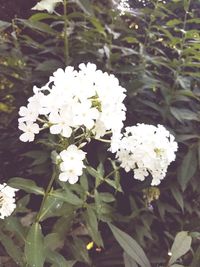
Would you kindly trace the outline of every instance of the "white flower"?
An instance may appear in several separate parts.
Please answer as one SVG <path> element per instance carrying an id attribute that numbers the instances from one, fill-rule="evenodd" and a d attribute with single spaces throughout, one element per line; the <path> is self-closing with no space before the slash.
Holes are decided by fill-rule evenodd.
<path id="1" fill-rule="evenodd" d="M 50 123 L 54 124 L 50 127 L 50 132 L 53 134 L 60 134 L 65 137 L 70 137 L 72 132 L 72 128 L 69 126 L 72 124 L 71 121 L 71 113 L 69 109 L 65 108 L 62 108 L 59 113 L 54 112 L 50 113 L 49 118 Z"/>
<path id="2" fill-rule="evenodd" d="M 120 11 L 120 15 L 124 15 L 126 12 L 130 12 L 131 10 L 131 6 L 130 8 L 129 1 L 127 0 L 113 0 L 114 4 L 118 5 L 116 6 L 119 11 Z"/>
<path id="3" fill-rule="evenodd" d="M 69 139 L 74 131 L 78 133 L 80 128 L 83 135 L 89 132 L 92 137 L 98 139 L 104 135 L 109 131 L 112 135 L 111 151 L 115 152 L 116 145 L 114 136 L 120 136 L 121 130 L 123 126 L 123 122 L 126 117 L 125 113 L 126 109 L 123 103 L 126 90 L 119 85 L 119 81 L 114 75 L 98 70 L 95 64 L 89 63 L 85 64 L 81 63 L 78 71 L 71 66 L 67 67 L 63 70 L 59 68 L 49 79 L 49 82 L 41 88 L 34 87 L 33 89 L 34 95 L 28 99 L 28 103 L 27 107 L 21 107 L 19 113 L 21 117 L 18 122 L 22 123 L 23 122 L 29 124 L 36 121 L 41 125 L 41 128 L 49 127 L 50 133 L 60 135 Z M 27 134 L 21 138 L 25 141 L 30 141 L 34 139 L 34 135 L 27 137 Z M 21 129 L 24 127 L 20 125 Z M 27 132 L 27 130 L 22 131 Z"/>
<path id="4" fill-rule="evenodd" d="M 98 110 L 96 108 L 92 108 L 91 105 L 92 104 L 91 101 L 85 101 L 83 102 L 77 103 L 76 107 L 75 108 L 75 114 L 74 121 L 75 125 L 84 125 L 87 129 L 91 129 L 94 125 L 95 124 L 95 120 L 98 118 L 99 114 Z"/>
<path id="5" fill-rule="evenodd" d="M 15 192 L 19 190 L 17 189 L 15 189 L 9 186 L 5 183 L 4 184 L 0 184 L 0 218 L 3 219 L 6 217 L 10 216 L 16 207 L 15 200 Z"/>
<path id="6" fill-rule="evenodd" d="M 63 2 L 63 0 L 42 0 L 36 4 L 32 9 L 33 10 L 40 10 L 38 11 L 46 10 L 50 13 L 54 13 L 53 12 L 55 8 L 57 3 Z"/>
<path id="7" fill-rule="evenodd" d="M 37 124 L 29 121 L 25 123 L 23 122 L 19 122 L 19 124 L 18 128 L 24 132 L 20 137 L 20 140 L 24 142 L 32 142 L 34 140 L 35 134 L 38 134 L 39 132 L 39 128 L 38 124 Z"/>
<path id="8" fill-rule="evenodd" d="M 20 122 L 27 121 L 31 121 L 33 122 L 37 120 L 39 114 L 38 110 L 38 106 L 37 103 L 33 102 L 27 105 L 27 107 L 24 106 L 20 107 L 19 114 L 19 115 L 23 117 L 19 119 Z"/>
<path id="9" fill-rule="evenodd" d="M 127 127 L 125 131 L 124 135 L 121 140 L 118 144 L 118 150 L 116 156 L 121 163 L 121 167 L 125 169 L 126 172 L 133 170 L 134 172 L 134 178 L 143 181 L 150 173 L 152 176 L 152 180 L 151 185 L 158 185 L 165 176 L 170 163 L 175 160 L 175 153 L 178 147 L 176 142 L 174 140 L 174 136 L 172 135 L 161 125 L 156 126 L 144 124 L 137 124 L 137 126 Z"/>
<path id="10" fill-rule="evenodd" d="M 69 181 L 69 183 L 73 184 L 77 182 L 80 175 L 82 175 L 82 170 L 84 167 L 83 160 L 85 159 L 85 155 L 86 153 L 84 152 L 75 145 L 71 145 L 65 150 L 61 151 L 61 154 L 60 152 L 59 156 L 62 161 L 60 164 L 60 168 L 61 172 L 59 176 L 59 180 L 64 181 Z"/>
<path id="11" fill-rule="evenodd" d="M 104 136 L 106 132 L 106 128 L 103 122 L 99 119 L 98 119 L 95 124 L 95 126 L 93 130 L 93 132 L 96 138 L 98 139 L 102 136 Z"/>

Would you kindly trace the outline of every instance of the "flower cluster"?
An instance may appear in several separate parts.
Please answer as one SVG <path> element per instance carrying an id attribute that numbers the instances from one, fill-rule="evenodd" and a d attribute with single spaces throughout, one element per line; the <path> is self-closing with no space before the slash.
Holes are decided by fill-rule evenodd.
<path id="1" fill-rule="evenodd" d="M 158 185 L 165 176 L 168 166 L 175 158 L 175 153 L 177 150 L 177 144 L 174 140 L 174 137 L 161 125 L 156 126 L 141 124 L 126 128 L 124 136 L 122 136 L 121 132 L 126 115 L 126 109 L 123 102 L 126 90 L 120 86 L 117 78 L 111 74 L 97 70 L 96 65 L 90 63 L 86 64 L 80 63 L 78 72 L 71 66 L 55 71 L 46 85 L 40 88 L 33 87 L 34 95 L 28 99 L 28 105 L 20 107 L 19 114 L 19 129 L 23 131 L 19 139 L 25 142 L 34 140 L 36 134 L 45 129 L 49 129 L 51 134 L 59 136 L 63 151 L 59 150 L 59 154 L 53 155 L 53 162 L 59 166 L 60 172 L 59 179 L 73 184 L 78 181 L 78 177 L 82 174 L 84 166 L 85 153 L 79 148 L 83 146 L 83 142 L 88 142 L 91 138 L 102 139 L 103 136 L 109 133 L 111 134 L 111 141 L 110 151 L 116 154 L 116 158 L 121 162 L 121 166 L 127 171 L 134 170 L 134 178 L 143 181 L 150 173 L 152 177 L 152 185 Z"/>
<path id="2" fill-rule="evenodd" d="M 161 125 L 156 126 L 144 124 L 137 124 L 136 126 L 126 127 L 124 135 L 119 144 L 119 148 L 116 154 L 116 156 L 121 163 L 121 167 L 125 169 L 126 173 L 133 169 L 134 173 L 134 178 L 143 181 L 150 173 L 152 176 L 152 180 L 151 185 L 158 185 L 163 178 L 165 177 L 168 166 L 171 162 L 175 160 L 175 153 L 177 150 L 177 144 L 174 140 L 174 136 L 172 135 Z"/>
<path id="3" fill-rule="evenodd" d="M 111 130 L 113 135 L 113 141 L 120 133 L 126 116 L 125 113 L 126 108 L 123 102 L 125 95 L 125 89 L 119 85 L 118 79 L 113 75 L 96 69 L 96 65 L 89 63 L 86 65 L 82 63 L 79 66 L 79 72 L 69 65 L 65 70 L 59 69 L 53 74 L 46 85 L 40 88 L 34 87 L 34 95 L 28 99 L 28 105 L 20 108 L 19 114 L 22 118 L 19 118 L 19 129 L 25 132 L 20 136 L 20 140 L 25 142 L 34 140 L 34 136 L 42 129 L 49 127 L 51 134 L 58 134 L 64 137 L 69 138 L 74 131 L 80 128 L 86 132 L 89 132 L 95 138 L 99 138 L 105 135 L 107 130 Z"/>
<path id="4" fill-rule="evenodd" d="M 9 186 L 5 183 L 4 184 L 0 184 L 0 218 L 3 219 L 6 217 L 10 216 L 16 207 L 15 200 L 15 192 L 19 190 L 17 189 L 15 189 Z"/>
<path id="5" fill-rule="evenodd" d="M 82 170 L 84 167 L 83 160 L 85 159 L 85 155 L 86 153 L 84 152 L 76 146 L 75 145 L 71 145 L 65 150 L 64 150 L 59 154 L 57 158 L 60 162 L 59 167 L 60 165 L 60 170 L 61 172 L 59 176 L 59 180 L 62 181 L 66 182 L 67 181 L 71 184 L 73 184 L 77 182 L 78 181 L 78 177 L 82 175 Z"/>
<path id="6" fill-rule="evenodd" d="M 116 152 L 116 143 L 120 136 L 124 121 L 126 117 L 125 113 L 126 109 L 123 101 L 125 97 L 125 89 L 119 85 L 119 81 L 115 76 L 97 69 L 95 64 L 88 63 L 87 65 L 81 63 L 77 72 L 71 65 L 64 69 L 59 69 L 51 76 L 48 83 L 44 86 L 40 88 L 34 87 L 33 89 L 34 95 L 29 98 L 27 106 L 22 106 L 19 111 L 19 129 L 23 131 L 19 139 L 24 142 L 32 142 L 37 134 L 42 130 L 48 128 L 51 134 L 56 135 L 62 138 L 70 140 L 70 144 L 74 144 L 78 142 L 82 143 L 83 139 L 79 140 L 78 136 L 82 136 L 87 142 L 91 138 L 99 139 L 109 132 L 112 134 L 111 141 L 111 146 L 110 151 Z M 74 145 L 59 153 L 62 161 L 60 165 L 61 172 L 59 179 L 63 181 L 68 181 L 73 184 L 78 180 L 78 176 L 82 175 L 83 161 L 86 154 Z"/>
<path id="7" fill-rule="evenodd" d="M 40 11 L 47 10 L 48 13 L 53 13 L 55 8 L 57 4 L 57 3 L 61 3 L 64 1 L 62 0 L 42 0 L 36 4 L 32 9 L 32 10 L 36 10 Z"/>

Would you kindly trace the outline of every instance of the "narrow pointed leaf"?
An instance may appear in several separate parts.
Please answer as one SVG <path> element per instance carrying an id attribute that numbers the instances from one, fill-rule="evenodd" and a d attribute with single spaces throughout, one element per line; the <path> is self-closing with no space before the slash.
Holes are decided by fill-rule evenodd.
<path id="1" fill-rule="evenodd" d="M 85 223 L 86 221 L 86 226 L 90 235 L 93 240 L 99 247 L 103 247 L 103 242 L 100 233 L 98 229 L 98 224 L 97 217 L 95 213 L 92 208 L 91 209 L 89 205 L 87 208 L 87 209 L 83 215 L 84 215 Z"/>
<path id="2" fill-rule="evenodd" d="M 40 224 L 38 223 L 34 223 L 31 227 L 28 233 L 27 238 L 25 245 L 25 255 L 27 262 L 30 266 L 31 267 L 43 267 L 45 259 L 45 253 L 43 237 Z"/>
<path id="3" fill-rule="evenodd" d="M 138 267 L 138 265 L 128 254 L 124 252 L 123 255 L 125 267 Z"/>
<path id="4" fill-rule="evenodd" d="M 26 179 L 19 177 L 13 177 L 15 178 L 11 178 L 8 182 L 8 185 L 14 188 L 20 189 L 26 191 L 26 192 L 35 194 L 39 195 L 43 195 L 44 193 L 44 189 L 40 187 L 38 187 L 34 181 Z"/>
<path id="5" fill-rule="evenodd" d="M 89 0 L 74 0 L 74 2 L 76 2 L 83 11 L 85 13 L 88 15 L 93 16 L 94 14 L 92 6 Z"/>
<path id="6" fill-rule="evenodd" d="M 171 250 L 172 255 L 169 262 L 169 265 L 172 265 L 178 259 L 189 251 L 191 247 L 192 238 L 188 234 L 188 232 L 184 231 L 180 231 L 176 236 L 173 244 Z"/>
<path id="7" fill-rule="evenodd" d="M 73 193 L 68 189 L 64 189 L 66 190 L 55 190 L 51 193 L 51 197 L 52 196 L 61 200 L 65 202 L 69 203 L 73 205 L 79 206 L 83 205 L 83 200 L 78 197 L 78 196 Z"/>
<path id="8" fill-rule="evenodd" d="M 23 266 L 23 259 L 22 261 L 23 255 L 21 249 L 16 245 L 15 244 L 11 238 L 7 235 L 6 235 L 2 232 L 0 232 L 0 243 L 2 244 L 5 249 L 7 253 L 19 266 Z"/>
<path id="9" fill-rule="evenodd" d="M 150 263 L 145 254 L 143 250 L 135 240 L 130 236 L 113 225 L 109 223 L 108 224 L 114 236 L 120 245 L 127 254 L 137 263 L 142 267 L 151 267 Z"/>

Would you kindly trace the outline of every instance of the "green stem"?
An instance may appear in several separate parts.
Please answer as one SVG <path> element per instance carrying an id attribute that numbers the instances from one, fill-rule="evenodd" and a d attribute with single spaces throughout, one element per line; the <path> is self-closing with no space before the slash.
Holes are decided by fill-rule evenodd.
<path id="1" fill-rule="evenodd" d="M 44 205 L 47 198 L 48 197 L 52 187 L 54 181 L 56 177 L 56 174 L 55 167 L 54 167 L 52 176 L 46 190 L 44 197 L 43 197 L 39 212 L 38 213 L 36 218 L 36 222 L 39 222 L 41 217 Z"/>
<path id="2" fill-rule="evenodd" d="M 157 10 L 159 2 L 159 0 L 155 0 L 157 1 L 154 3 L 154 9 L 153 9 L 151 14 L 150 17 L 150 21 L 149 21 L 145 35 L 144 46 L 145 50 L 145 52 L 148 47 L 147 42 L 148 44 L 149 39 L 149 35 L 151 31 L 151 28 L 153 23 L 154 15 Z"/>
<path id="3" fill-rule="evenodd" d="M 146 57 L 143 55 L 147 53 L 147 50 L 151 43 L 151 39 L 149 38 L 152 27 L 152 26 L 154 19 L 154 15 L 158 8 L 159 2 L 159 0 L 156 0 L 154 4 L 154 7 L 150 16 L 150 18 L 147 28 L 145 32 L 145 38 L 143 46 L 141 46 L 140 53 L 141 53 L 141 57 L 142 69 L 143 73 L 145 73 L 146 65 L 147 61 L 146 63 Z"/>
<path id="4" fill-rule="evenodd" d="M 111 141 L 106 139 L 98 138 L 93 138 L 96 140 L 107 143 L 111 143 Z"/>
<path id="5" fill-rule="evenodd" d="M 115 169 L 107 175 L 104 179 L 105 180 L 111 176 L 121 168 L 119 167 L 118 167 Z"/>
<path id="6" fill-rule="evenodd" d="M 67 31 L 67 23 L 68 25 L 67 16 L 67 0 L 65 0 L 63 1 L 64 17 L 64 51 L 65 65 L 67 65 L 69 54 L 68 40 Z"/>
<path id="7" fill-rule="evenodd" d="M 176 82 L 179 75 L 181 71 L 182 67 L 182 57 L 185 43 L 186 39 L 186 35 L 185 33 L 187 21 L 187 18 L 190 7 L 191 0 L 189 0 L 188 3 L 188 7 L 186 11 L 185 12 L 184 20 L 183 22 L 182 37 L 180 47 L 180 52 L 178 57 L 178 61 L 179 63 L 174 75 L 174 82 L 172 88 L 172 92 L 175 93 L 176 86 Z"/>

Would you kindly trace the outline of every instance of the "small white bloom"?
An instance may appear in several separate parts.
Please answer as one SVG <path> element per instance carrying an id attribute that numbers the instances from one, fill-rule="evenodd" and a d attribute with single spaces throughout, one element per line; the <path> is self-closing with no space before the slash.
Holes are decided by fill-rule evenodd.
<path id="1" fill-rule="evenodd" d="M 53 124 L 50 128 L 50 132 L 53 134 L 60 134 L 65 137 L 70 137 L 72 132 L 72 128 L 69 126 L 72 124 L 71 119 L 71 114 L 70 110 L 66 108 L 67 109 L 61 109 L 59 113 L 53 112 L 49 115 L 49 122 Z"/>
<path id="2" fill-rule="evenodd" d="M 15 200 L 15 192 L 19 190 L 17 189 L 15 189 L 9 186 L 5 183 L 4 184 L 0 184 L 0 218 L 3 219 L 6 217 L 10 216 L 16 207 Z"/>
<path id="3" fill-rule="evenodd" d="M 85 156 L 86 153 L 81 150 L 75 145 L 71 145 L 66 149 L 68 150 L 63 150 L 60 154 L 61 159 L 64 161 L 76 160 L 80 161 L 84 160 Z"/>
<path id="4" fill-rule="evenodd" d="M 84 125 L 87 129 L 91 129 L 94 125 L 95 124 L 95 120 L 98 118 L 99 114 L 98 110 L 96 108 L 92 108 L 91 105 L 91 101 L 83 101 L 85 102 L 77 103 L 77 104 L 75 108 L 75 114 L 74 121 L 75 125 Z"/>
<path id="5" fill-rule="evenodd" d="M 95 124 L 95 126 L 93 130 L 93 132 L 96 138 L 98 139 L 103 136 L 104 136 L 106 132 L 106 128 L 104 124 L 101 120 L 98 119 Z"/>
<path id="6" fill-rule="evenodd" d="M 85 159 L 85 155 L 86 153 L 84 152 L 75 145 L 71 145 L 65 150 L 61 151 L 60 155 L 59 153 L 60 158 L 62 161 L 60 164 L 60 168 L 61 172 L 59 176 L 59 180 L 67 182 L 65 181 L 67 181 L 72 184 L 76 183 L 78 181 L 78 177 L 82 175 L 82 170 L 84 167 L 83 160 Z"/>
<path id="7" fill-rule="evenodd" d="M 152 177 L 151 185 L 158 185 L 165 176 L 170 163 L 175 160 L 175 153 L 178 147 L 176 142 L 174 140 L 174 136 L 172 135 L 161 125 L 156 126 L 144 124 L 137 124 L 136 126 L 126 127 L 124 135 L 119 143 L 118 148 L 116 155 L 121 164 L 121 167 L 125 169 L 126 173 L 133 169 L 134 173 L 134 178 L 143 181 L 150 173 Z"/>
<path id="8" fill-rule="evenodd" d="M 63 2 L 63 0 L 42 0 L 36 4 L 32 9 L 33 10 L 37 10 L 39 11 L 46 10 L 50 13 L 54 13 L 53 12 L 55 8 L 57 3 Z"/>
<path id="9" fill-rule="evenodd" d="M 34 140 L 35 134 L 38 134 L 39 132 L 39 128 L 38 124 L 37 124 L 29 121 L 25 123 L 23 122 L 19 122 L 19 124 L 18 128 L 24 132 L 21 136 L 20 134 L 20 140 L 24 142 L 32 142 Z"/>
<path id="10" fill-rule="evenodd" d="M 33 122 L 37 120 L 39 114 L 38 109 L 38 105 L 36 103 L 32 102 L 27 105 L 27 107 L 24 106 L 20 107 L 19 114 L 19 115 L 23 117 L 18 120 L 22 122 L 27 121 L 31 121 Z"/>
<path id="11" fill-rule="evenodd" d="M 59 178 L 59 180 L 64 182 L 68 181 L 71 184 L 76 184 L 74 183 L 78 182 L 78 177 L 77 173 L 74 168 L 72 169 L 68 169 L 67 171 L 60 173 Z M 82 174 L 81 172 L 80 175 Z"/>

